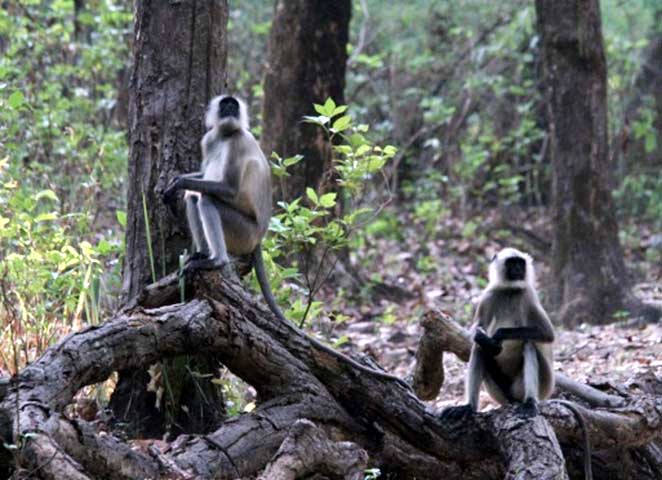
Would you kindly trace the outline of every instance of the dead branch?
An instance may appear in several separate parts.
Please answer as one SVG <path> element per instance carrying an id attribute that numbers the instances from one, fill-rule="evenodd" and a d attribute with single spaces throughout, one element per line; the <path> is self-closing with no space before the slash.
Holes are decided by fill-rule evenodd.
<path id="1" fill-rule="evenodd" d="M 335 442 L 330 440 L 326 433 L 307 420 L 299 420 L 294 424 L 280 448 L 259 479 L 264 480 L 294 480 L 315 473 L 324 473 L 349 480 L 362 480 L 368 460 L 368 454 L 355 444 L 351 442 Z"/>
<path id="2" fill-rule="evenodd" d="M 214 271 L 186 278 L 187 303 L 179 303 L 180 287 L 175 274 L 148 288 L 130 306 L 104 324 L 69 335 L 20 372 L 10 383 L 0 403 L 0 414 L 8 419 L 17 435 L 9 441 L 19 447 L 20 466 L 38 478 L 148 478 L 155 476 L 162 478 L 236 478 L 254 475 L 271 462 L 271 469 L 281 466 L 306 450 L 291 429 L 300 420 L 310 421 L 328 435 L 326 449 L 330 452 L 351 441 L 351 452 L 367 451 L 372 464 L 396 476 L 427 478 L 498 479 L 506 474 L 529 479 L 546 468 L 559 473 L 563 468 L 556 455 L 555 431 L 567 457 L 573 459 L 582 438 L 572 414 L 552 403 L 542 405 L 543 417 L 521 425 L 511 409 L 494 410 L 457 425 L 445 424 L 408 389 L 399 383 L 368 374 L 315 346 L 305 334 L 294 333 L 255 301 L 241 286 L 221 280 Z M 62 413 L 82 387 L 106 380 L 115 370 L 146 367 L 160 360 L 191 352 L 212 356 L 258 391 L 256 410 L 227 420 L 219 429 L 207 435 L 182 435 L 164 451 L 149 448 L 149 454 L 133 451 L 126 442 L 83 421 L 66 419 Z M 612 478 L 656 478 L 662 460 L 651 444 L 661 436 L 662 396 L 643 394 L 624 399 L 622 407 L 590 411 L 588 418 L 593 444 L 601 451 L 602 471 L 608 471 Z M 468 356 L 468 340 L 463 329 L 447 319 L 447 327 L 436 332 L 449 343 L 443 350 Z M 646 471 L 636 459 L 646 455 Z M 358 455 L 351 464 L 358 468 L 362 457 Z M 510 428 L 514 425 L 522 429 L 517 435 Z M 628 454 L 633 462 L 622 461 Z"/>

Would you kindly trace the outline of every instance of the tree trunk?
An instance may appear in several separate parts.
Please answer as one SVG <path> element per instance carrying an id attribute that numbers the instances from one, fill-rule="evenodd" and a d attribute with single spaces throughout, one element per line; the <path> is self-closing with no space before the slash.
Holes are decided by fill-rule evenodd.
<path id="1" fill-rule="evenodd" d="M 30 472 L 38 478 L 58 479 L 197 478 L 235 479 L 253 476 L 267 466 L 264 478 L 291 478 L 319 471 L 356 479 L 368 453 L 371 466 L 379 467 L 387 478 L 507 479 L 543 479 L 581 478 L 581 429 L 574 415 L 563 405 L 553 401 L 540 403 L 541 415 L 524 422 L 512 406 L 489 411 L 460 422 L 445 423 L 402 384 L 357 370 L 353 365 L 318 348 L 304 333 L 293 331 L 256 302 L 241 287 L 222 278 L 216 271 L 186 277 L 188 303 L 178 303 L 179 285 L 176 273 L 145 290 L 128 308 L 106 323 L 69 335 L 10 380 L 0 379 L 0 411 L 0 441 L 18 446 L 15 458 L 20 460 L 14 479 Z M 230 419 L 208 435 L 182 435 L 166 448 L 144 443 L 136 450 L 108 430 L 63 413 L 81 387 L 105 380 L 116 369 L 139 368 L 193 351 L 216 358 L 257 390 L 258 400 L 255 410 Z M 618 387 L 618 395 L 607 395 L 589 387 L 584 388 L 618 400 L 618 407 L 584 408 L 594 450 L 593 463 L 596 478 L 654 480 L 662 476 L 662 457 L 660 447 L 662 412 L 662 383 L 652 375 L 636 383 Z M 440 317 L 441 324 L 450 330 L 442 347 L 463 357 L 469 346 L 468 334 L 449 318 Z"/>
<path id="2" fill-rule="evenodd" d="M 628 311 L 634 315 L 643 314 L 652 318 L 659 317 L 657 310 L 642 307 L 630 294 L 611 193 L 611 168 L 608 152 L 606 65 L 602 39 L 599 0 L 536 0 L 538 27 L 542 40 L 542 56 L 553 172 L 553 217 L 552 276 L 555 280 L 552 293 L 552 303 L 558 308 L 561 321 L 566 325 L 608 323 L 618 311 Z"/>
<path id="3" fill-rule="evenodd" d="M 348 35 L 351 7 L 351 0 L 341 0 L 330 2 L 326 0 L 277 0 L 268 46 L 267 65 L 264 83 L 263 128 L 261 143 L 267 157 L 274 151 L 284 158 L 300 153 L 305 158 L 295 166 L 290 168 L 292 175 L 274 189 L 278 198 L 289 201 L 304 194 L 305 188 L 324 189 L 325 173 L 330 169 L 331 147 L 321 130 L 313 125 L 301 122 L 303 115 L 314 115 L 313 103 L 323 103 L 328 98 L 333 98 L 338 105 L 344 103 L 344 93 Z"/>
<path id="4" fill-rule="evenodd" d="M 134 61 L 129 100 L 129 135 L 130 145 L 126 253 L 123 269 L 123 294 L 126 300 L 133 298 L 148 283 L 177 268 L 179 254 L 191 244 L 188 230 L 182 220 L 184 215 L 173 216 L 161 202 L 162 192 L 174 176 L 199 169 L 201 154 L 199 144 L 203 134 L 203 117 L 209 98 L 220 93 L 224 84 L 227 53 L 226 29 L 228 14 L 227 0 L 198 1 L 185 0 L 177 2 L 147 1 L 136 2 L 134 48 Z M 149 376 L 146 371 L 128 371 L 120 373 L 120 380 L 111 404 L 117 417 L 132 424 L 133 429 L 147 436 L 162 435 L 164 413 L 155 409 L 155 394 L 145 389 Z M 190 377 L 186 381 L 202 383 L 208 401 L 215 405 L 209 417 L 205 414 L 196 419 L 187 414 L 181 419 L 182 410 L 176 407 L 172 421 L 197 432 L 204 425 L 210 429 L 219 418 L 217 390 L 207 381 L 202 382 Z M 206 360 L 194 367 L 205 373 L 217 373 L 217 366 Z M 182 399 L 189 412 L 199 412 L 200 399 Z M 164 373 L 173 378 L 180 378 L 181 362 L 176 362 Z M 179 383 L 174 390 L 186 393 L 197 392 L 196 388 L 185 388 Z"/>

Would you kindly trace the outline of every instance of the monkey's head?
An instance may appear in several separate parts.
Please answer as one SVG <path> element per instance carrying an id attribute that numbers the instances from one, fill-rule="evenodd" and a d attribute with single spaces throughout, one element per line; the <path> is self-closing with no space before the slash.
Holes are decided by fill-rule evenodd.
<path id="1" fill-rule="evenodd" d="M 211 100 L 205 117 L 205 124 L 208 130 L 218 127 L 222 135 L 230 135 L 241 129 L 249 130 L 249 122 L 247 108 L 244 102 L 239 98 L 229 95 L 220 95 Z"/>
<path id="2" fill-rule="evenodd" d="M 535 276 L 532 259 L 529 255 L 513 248 L 504 248 L 493 257 L 489 270 L 489 283 L 491 288 L 520 288 L 533 287 L 535 282 Z"/>

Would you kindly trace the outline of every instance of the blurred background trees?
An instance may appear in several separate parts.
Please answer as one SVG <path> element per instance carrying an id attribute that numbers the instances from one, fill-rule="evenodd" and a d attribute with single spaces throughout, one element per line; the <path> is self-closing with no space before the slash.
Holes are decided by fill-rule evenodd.
<path id="1" fill-rule="evenodd" d="M 329 2 L 229 1 L 226 69 L 222 66 L 223 46 L 212 48 L 214 69 L 208 69 L 204 55 L 182 62 L 190 41 L 208 42 L 215 23 L 197 25 L 197 15 L 174 19 L 172 28 L 158 28 L 144 64 L 132 65 L 133 9 L 129 0 L 0 1 L 0 295 L 0 368 L 11 372 L 36 356 L 55 339 L 74 328 L 95 324 L 103 313 L 117 308 L 122 288 L 121 264 L 130 265 L 123 288 L 129 296 L 153 275 L 176 268 L 175 252 L 186 244 L 156 199 L 170 176 L 194 167 L 205 101 L 225 87 L 249 99 L 256 136 L 283 159 L 302 153 L 305 157 L 275 181 L 283 185 L 277 200 L 298 200 L 306 210 L 277 208 L 266 247 L 272 274 L 285 306 L 295 305 L 295 316 L 322 330 L 356 316 L 392 323 L 396 308 L 403 319 L 414 318 L 423 304 L 432 303 L 467 317 L 471 298 L 483 286 L 487 254 L 508 243 L 532 251 L 540 264 L 545 306 L 560 308 L 572 298 L 552 294 L 567 285 L 561 235 L 578 235 L 575 227 L 561 229 L 552 209 L 562 194 L 572 216 L 597 215 L 606 218 L 590 225 L 569 261 L 585 275 L 598 268 L 573 259 L 594 255 L 600 265 L 613 265 L 609 278 L 614 292 L 633 281 L 638 298 L 661 301 L 662 230 L 660 8 L 653 0 L 601 1 L 602 41 L 595 25 L 579 40 L 567 39 L 573 48 L 560 81 L 578 90 L 570 104 L 546 105 L 550 88 L 549 61 L 560 61 L 559 46 L 545 40 L 538 27 L 554 29 L 555 15 L 536 19 L 536 5 L 532 1 L 418 0 L 397 4 L 383 0 L 336 1 L 331 9 L 312 8 Z M 313 299 L 292 245 L 312 241 L 347 249 L 349 262 L 367 279 L 349 289 L 328 285 Z M 346 166 L 345 174 L 360 177 L 365 187 L 351 199 L 308 195 L 304 185 L 316 188 L 329 165 Z M 319 125 L 298 122 L 304 115 L 324 117 L 311 103 L 323 104 L 328 96 L 347 108 L 346 131 L 331 142 Z M 588 320 L 603 323 L 632 318 L 627 302 L 596 308 L 610 292 L 599 290 L 569 324 Z M 371 208 L 354 218 L 354 228 L 318 220 L 349 200 Z M 565 196 L 562 175 L 572 182 L 593 146 L 597 149 L 596 163 L 587 165 L 585 188 Z M 369 158 L 389 144 L 398 148 L 375 170 L 351 170 L 354 157 Z M 563 157 L 561 130 L 549 128 L 571 113 L 576 119 L 567 134 L 583 136 Z M 393 286 L 416 297 L 410 309 L 382 293 Z M 143 81 L 157 89 L 156 97 L 143 93 L 138 72 L 144 72 Z M 585 286 L 606 288 L 602 281 L 578 277 Z M 598 191 L 600 213 L 585 194 Z M 592 4 L 591 22 L 598 22 L 597 1 Z M 594 99 L 585 92 L 592 84 L 598 91 Z M 142 189 L 149 209 L 143 213 Z"/>

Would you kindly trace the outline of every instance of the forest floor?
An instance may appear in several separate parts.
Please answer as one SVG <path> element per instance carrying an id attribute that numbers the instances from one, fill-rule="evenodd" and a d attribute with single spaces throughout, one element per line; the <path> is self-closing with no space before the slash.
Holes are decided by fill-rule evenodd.
<path id="1" fill-rule="evenodd" d="M 470 324 L 475 301 L 486 284 L 487 268 L 492 255 L 505 246 L 514 246 L 532 254 L 536 265 L 543 304 L 548 271 L 544 239 L 549 239 L 548 225 L 509 213 L 510 222 L 535 233 L 537 250 L 507 229 L 493 227 L 503 223 L 495 212 L 489 212 L 479 219 L 464 219 L 448 216 L 433 221 L 417 218 L 405 211 L 386 211 L 386 228 L 367 235 L 363 245 L 351 253 L 352 268 L 375 283 L 372 288 L 345 288 L 355 294 L 340 294 L 338 285 L 327 284 L 318 297 L 332 314 L 314 322 L 311 329 L 319 339 L 346 352 L 358 352 L 370 355 L 386 370 L 406 379 L 413 373 L 416 352 L 421 331 L 419 323 L 422 314 L 432 308 L 442 310 L 466 327 Z M 555 367 L 573 378 L 596 385 L 622 383 L 643 370 L 662 377 L 662 324 L 624 327 L 625 320 L 606 326 L 581 326 L 573 330 L 558 329 Z M 662 250 L 654 250 L 654 234 L 647 225 L 629 225 L 622 229 L 627 266 L 632 272 L 636 294 L 642 299 L 662 307 Z M 445 382 L 437 399 L 429 404 L 434 409 L 462 402 L 465 366 L 451 353 L 444 356 Z M 229 412 L 238 413 L 255 400 L 255 390 L 226 371 L 223 376 Z M 108 398 L 114 387 L 115 375 L 100 389 L 101 397 Z M 78 394 L 78 399 L 91 398 L 100 392 L 88 387 Z M 481 395 L 481 407 L 495 406 L 484 391 Z M 547 218 L 539 213 L 531 218 Z"/>
<path id="2" fill-rule="evenodd" d="M 485 284 L 489 260 L 501 247 L 512 246 L 532 253 L 535 261 L 544 304 L 544 287 L 549 276 L 544 254 L 507 231 L 481 226 L 499 224 L 499 219 L 494 214 L 481 222 L 447 218 L 434 228 L 412 220 L 395 238 L 382 238 L 368 243 L 353 255 L 352 259 L 361 259 L 357 269 L 370 278 L 399 287 L 410 295 L 388 299 L 373 293 L 372 298 L 339 299 L 330 287 L 320 298 L 327 305 L 333 304 L 343 322 L 324 321 L 313 325 L 320 337 L 330 343 L 340 345 L 343 350 L 367 353 L 377 360 L 385 369 L 402 377 L 412 374 L 421 329 L 419 323 L 420 315 L 430 308 L 440 309 L 464 325 L 470 325 L 473 306 Z M 605 326 L 582 325 L 570 331 L 559 327 L 555 358 L 555 368 L 578 380 L 593 384 L 620 383 L 645 370 L 662 377 L 662 324 L 629 327 L 626 318 Z M 622 240 L 625 247 L 626 263 L 632 272 L 635 292 L 639 298 L 662 307 L 662 250 L 653 250 L 653 233 L 644 225 L 631 225 L 623 229 Z M 446 378 L 440 396 L 429 405 L 437 408 L 462 402 L 465 366 L 452 353 L 444 356 Z M 516 216 L 509 221 L 536 233 L 539 239 L 549 239 L 546 225 Z M 481 396 L 482 406 L 494 405 L 484 391 Z M 474 230 L 467 235 L 467 224 Z"/>

